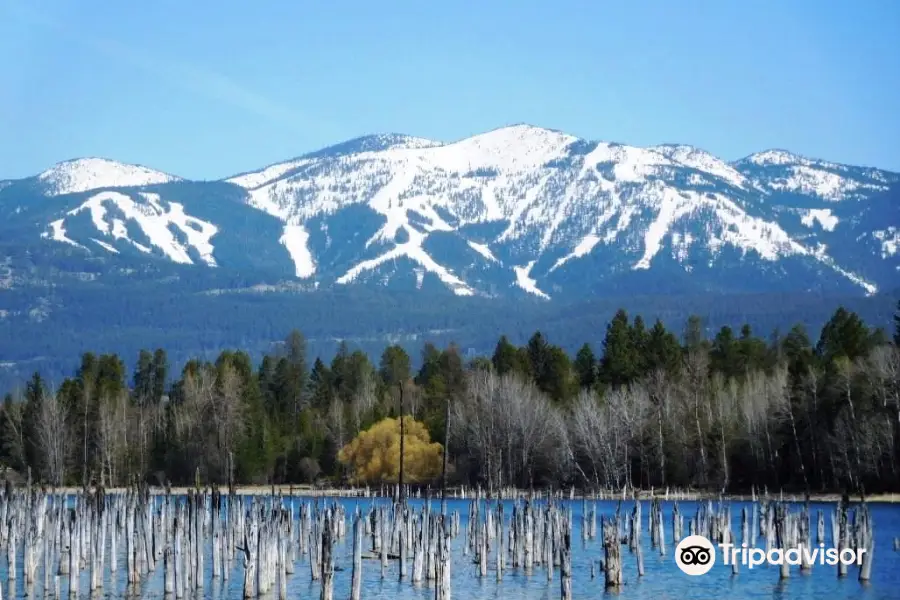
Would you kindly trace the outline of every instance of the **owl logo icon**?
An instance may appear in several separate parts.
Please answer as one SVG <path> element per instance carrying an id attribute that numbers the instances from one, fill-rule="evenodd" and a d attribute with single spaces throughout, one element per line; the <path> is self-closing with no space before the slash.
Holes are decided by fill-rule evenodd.
<path id="1" fill-rule="evenodd" d="M 698 535 L 691 535 L 680 541 L 675 550 L 675 557 L 676 563 L 681 570 L 688 575 L 695 576 L 703 575 L 710 571 L 715 563 L 716 555 L 714 546 L 706 537 Z"/>

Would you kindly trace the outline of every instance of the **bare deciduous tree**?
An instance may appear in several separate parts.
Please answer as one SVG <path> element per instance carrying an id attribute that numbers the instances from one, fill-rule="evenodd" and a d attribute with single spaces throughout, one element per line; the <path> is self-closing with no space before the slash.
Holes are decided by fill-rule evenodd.
<path id="1" fill-rule="evenodd" d="M 70 445 L 70 433 L 65 416 L 65 410 L 55 393 L 48 393 L 41 399 L 37 414 L 37 425 L 36 432 L 46 477 L 53 486 L 61 486 L 65 483 L 66 471 L 66 461 L 69 455 Z"/>
<path id="2" fill-rule="evenodd" d="M 109 397 L 101 398 L 98 409 L 97 444 L 101 462 L 101 481 L 104 485 L 113 486 L 119 484 L 119 471 L 127 444 L 128 404 L 127 394 L 122 391 Z"/>

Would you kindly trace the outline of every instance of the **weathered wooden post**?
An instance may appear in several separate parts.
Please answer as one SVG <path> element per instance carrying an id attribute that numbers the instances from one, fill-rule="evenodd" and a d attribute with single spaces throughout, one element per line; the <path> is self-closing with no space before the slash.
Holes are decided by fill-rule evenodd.
<path id="1" fill-rule="evenodd" d="M 360 515 L 357 515 L 354 521 L 353 530 L 353 565 L 350 600 L 361 600 L 362 557 L 362 520 Z"/>
<path id="2" fill-rule="evenodd" d="M 174 552 L 171 546 L 167 546 L 164 551 L 164 595 L 169 596 L 174 595 L 175 591 L 174 557 Z"/>
<path id="3" fill-rule="evenodd" d="M 322 580 L 320 600 L 333 600 L 333 578 L 334 574 L 333 551 L 333 538 L 331 516 L 329 512 L 326 512 L 324 524 L 322 531 Z"/>
<path id="4" fill-rule="evenodd" d="M 257 565 L 258 533 L 258 523 L 251 512 L 248 516 L 249 523 L 245 526 L 243 542 L 244 566 L 243 597 L 245 600 L 254 597 Z"/>
<path id="5" fill-rule="evenodd" d="M 603 537 L 604 553 L 605 581 L 605 588 L 616 588 L 621 586 L 623 580 L 622 575 L 622 571 L 620 542 L 617 522 L 609 520 L 604 516 L 601 521 L 601 528 Z"/>
<path id="6" fill-rule="evenodd" d="M 571 534 L 567 527 L 563 537 L 562 553 L 560 569 L 561 579 L 561 600 L 571 600 L 572 596 L 572 583 L 571 560 Z"/>
<path id="7" fill-rule="evenodd" d="M 856 548 L 857 553 L 864 552 L 862 556 L 858 578 L 859 581 L 865 583 L 871 579 L 871 574 L 874 546 L 874 534 L 871 519 L 867 506 L 864 502 L 860 509 L 861 513 L 860 542 Z"/>

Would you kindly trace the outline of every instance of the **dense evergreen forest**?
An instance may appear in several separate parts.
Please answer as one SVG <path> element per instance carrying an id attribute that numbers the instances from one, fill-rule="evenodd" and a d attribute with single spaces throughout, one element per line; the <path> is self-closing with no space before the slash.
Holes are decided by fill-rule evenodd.
<path id="1" fill-rule="evenodd" d="M 84 353 L 76 373 L 52 390 L 36 372 L 20 394 L 7 394 L 0 412 L 0 464 L 51 485 L 101 483 L 111 487 L 141 478 L 153 483 L 227 482 L 231 474 L 238 483 L 302 483 L 347 481 L 348 469 L 337 455 L 362 432 L 400 411 L 422 423 L 430 439 L 448 448 L 451 482 L 486 486 L 687 487 L 740 493 L 753 485 L 794 491 L 900 490 L 900 304 L 893 334 L 867 326 L 856 313 L 838 307 L 814 341 L 803 326 L 759 338 L 747 324 L 737 330 L 725 326 L 710 340 L 704 336 L 700 317 L 690 317 L 679 332 L 669 330 L 659 320 L 651 325 L 620 310 L 608 324 L 601 349 L 585 345 L 572 357 L 537 331 L 521 348 L 500 337 L 492 356 L 465 360 L 457 347 L 423 346 L 420 369 L 413 373 L 411 358 L 401 346 L 387 346 L 375 365 L 366 354 L 342 344 L 330 361 L 308 358 L 305 337 L 296 330 L 257 366 L 245 351 L 225 351 L 213 362 L 189 361 L 178 376 L 170 373 L 165 350 L 142 351 L 132 374 L 127 373 L 121 356 Z"/>

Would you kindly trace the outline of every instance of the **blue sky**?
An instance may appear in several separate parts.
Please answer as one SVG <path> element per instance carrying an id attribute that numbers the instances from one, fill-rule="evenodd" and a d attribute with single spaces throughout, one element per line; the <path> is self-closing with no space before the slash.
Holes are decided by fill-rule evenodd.
<path id="1" fill-rule="evenodd" d="M 900 2 L 808 0 L 575 1 L 515 2 L 330 1 L 160 0 L 127 3 L 104 0 L 1 0 L 0 9 L 0 178 L 32 175 L 59 161 L 80 156 L 105 156 L 195 178 L 217 178 L 282 160 L 366 133 L 397 132 L 450 141 L 512 123 L 525 122 L 588 138 L 642 145 L 670 142 L 691 143 L 730 160 L 773 146 L 842 162 L 900 169 Z"/>

